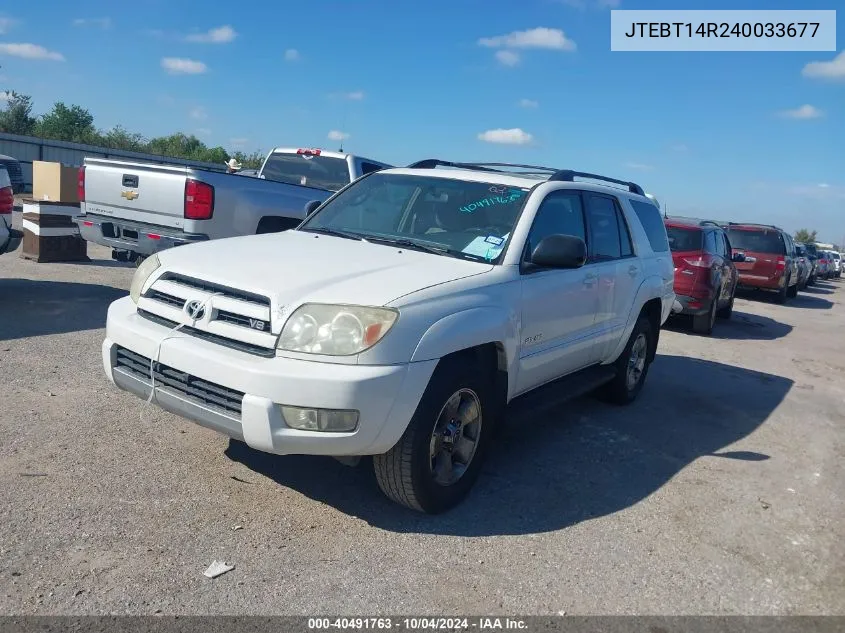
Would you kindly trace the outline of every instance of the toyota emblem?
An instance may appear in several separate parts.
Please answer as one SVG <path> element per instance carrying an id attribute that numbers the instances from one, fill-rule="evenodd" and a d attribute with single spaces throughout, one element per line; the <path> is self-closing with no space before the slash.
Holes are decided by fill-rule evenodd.
<path id="1" fill-rule="evenodd" d="M 202 319 L 205 315 L 206 310 L 202 301 L 194 299 L 186 301 L 183 308 L 185 312 L 192 320 L 196 321 Z"/>

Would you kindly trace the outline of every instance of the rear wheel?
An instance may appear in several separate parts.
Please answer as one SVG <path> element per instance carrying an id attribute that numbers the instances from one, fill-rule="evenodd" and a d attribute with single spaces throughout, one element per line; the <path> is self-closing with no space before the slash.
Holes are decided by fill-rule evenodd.
<path id="1" fill-rule="evenodd" d="M 477 479 L 486 451 L 487 443 L 495 424 L 495 412 L 492 405 L 493 384 L 481 367 L 473 366 L 464 359 L 450 359 L 437 368 L 404 434 L 390 452 L 372 457 L 379 488 L 392 500 L 411 509 L 432 514 L 443 512 L 455 506 L 464 499 Z"/>
<path id="2" fill-rule="evenodd" d="M 695 333 L 708 336 L 712 333 L 715 323 L 717 311 L 717 303 L 718 299 L 714 298 L 708 311 L 708 312 L 702 315 L 695 315 L 693 318 L 692 328 Z"/>
<path id="3" fill-rule="evenodd" d="M 717 316 L 722 319 L 730 319 L 732 315 L 732 311 L 734 306 L 735 295 L 733 293 L 730 298 L 729 302 L 726 306 L 722 308 L 717 311 Z"/>
<path id="4" fill-rule="evenodd" d="M 620 405 L 625 405 L 634 401 L 643 387 L 650 365 L 649 352 L 654 344 L 654 333 L 647 315 L 641 314 L 625 348 L 615 363 L 616 374 L 614 378 L 602 387 L 599 393 L 606 401 Z"/>
<path id="5" fill-rule="evenodd" d="M 789 296 L 789 279 L 787 279 L 784 285 L 778 292 L 776 296 L 776 302 L 780 304 L 785 304 Z"/>

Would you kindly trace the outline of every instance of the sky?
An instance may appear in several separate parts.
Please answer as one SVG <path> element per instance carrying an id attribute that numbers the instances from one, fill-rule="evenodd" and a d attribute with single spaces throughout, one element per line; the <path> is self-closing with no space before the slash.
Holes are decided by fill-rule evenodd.
<path id="1" fill-rule="evenodd" d="M 49 110 L 54 102 L 76 103 L 90 110 L 101 130 L 118 124 L 149 137 L 182 131 L 229 150 L 266 151 L 277 145 L 343 149 L 396 165 L 433 157 L 461 161 L 497 161 L 536 164 L 603 174 L 637 182 L 656 196 L 672 214 L 777 224 L 788 230 L 816 229 L 822 241 L 845 243 L 845 45 L 839 36 L 835 52 L 611 52 L 609 12 L 613 9 L 735 9 L 733 0 L 429 0 L 417 3 L 382 0 L 254 1 L 137 0 L 129 5 L 108 0 L 33 0 L 0 6 L 0 99 L 6 89 L 32 95 L 37 113 Z M 837 9 L 837 31 L 845 34 L 845 7 L 840 0 L 744 1 L 742 9 Z"/>

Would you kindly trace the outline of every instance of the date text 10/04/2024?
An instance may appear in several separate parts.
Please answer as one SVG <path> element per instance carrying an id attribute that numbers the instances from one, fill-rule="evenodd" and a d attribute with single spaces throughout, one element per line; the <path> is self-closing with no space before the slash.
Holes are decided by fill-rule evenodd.
<path id="1" fill-rule="evenodd" d="M 770 22 L 719 23 L 713 22 L 695 24 L 687 22 L 632 22 L 630 29 L 623 34 L 628 38 L 674 38 L 699 36 L 724 38 L 739 37 L 796 38 L 815 37 L 821 23 L 813 22 L 776 23 Z"/>
<path id="2" fill-rule="evenodd" d="M 527 630 L 527 623 L 523 620 L 516 618 L 487 617 L 467 618 L 424 617 L 417 618 L 413 617 L 392 618 L 384 617 L 364 618 L 355 617 L 351 618 L 308 618 L 308 629 L 317 630 L 345 629 L 350 630 L 432 630 L 455 631 L 488 630 Z"/>

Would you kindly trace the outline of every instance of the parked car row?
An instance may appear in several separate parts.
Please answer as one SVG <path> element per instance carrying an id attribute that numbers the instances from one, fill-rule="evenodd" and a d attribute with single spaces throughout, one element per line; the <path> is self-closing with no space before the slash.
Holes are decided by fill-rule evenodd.
<path id="1" fill-rule="evenodd" d="M 681 309 L 675 313 L 691 316 L 693 331 L 707 336 L 712 332 L 717 318 L 730 318 L 737 289 L 764 290 L 774 292 L 777 303 L 785 303 L 818 279 L 827 279 L 840 276 L 840 253 L 816 249 L 815 245 L 795 242 L 789 233 L 777 226 L 748 223 L 720 223 L 710 220 L 673 217 L 663 217 L 673 257 L 675 276 L 674 288 Z"/>

